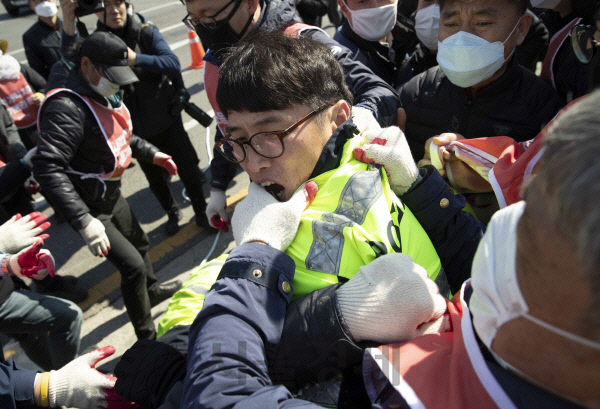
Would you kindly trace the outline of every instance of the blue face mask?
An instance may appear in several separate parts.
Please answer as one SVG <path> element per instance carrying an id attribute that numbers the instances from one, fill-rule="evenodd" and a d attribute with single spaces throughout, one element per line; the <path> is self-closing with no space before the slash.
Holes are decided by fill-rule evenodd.
<path id="1" fill-rule="evenodd" d="M 512 55 L 513 51 L 506 60 L 504 57 L 504 44 L 513 34 L 520 21 L 519 20 L 504 42 L 498 41 L 491 43 L 484 39 L 473 34 L 461 31 L 447 38 L 442 42 L 438 42 L 437 62 L 444 73 L 453 84 L 463 88 L 467 88 L 480 83 L 492 77 Z"/>

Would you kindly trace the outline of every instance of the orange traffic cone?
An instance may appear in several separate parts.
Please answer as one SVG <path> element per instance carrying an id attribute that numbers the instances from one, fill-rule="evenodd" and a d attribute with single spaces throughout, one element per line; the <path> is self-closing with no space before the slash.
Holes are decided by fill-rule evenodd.
<path id="1" fill-rule="evenodd" d="M 204 63 L 203 59 L 205 52 L 195 31 L 189 28 L 188 29 L 188 35 L 190 46 L 192 61 L 188 68 L 189 69 L 198 69 L 204 67 Z"/>

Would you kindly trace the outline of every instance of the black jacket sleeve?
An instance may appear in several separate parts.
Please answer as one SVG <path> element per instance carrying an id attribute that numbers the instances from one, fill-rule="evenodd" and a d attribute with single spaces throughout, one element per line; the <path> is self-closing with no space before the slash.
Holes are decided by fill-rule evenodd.
<path id="1" fill-rule="evenodd" d="M 21 140 L 19 135 L 18 130 L 6 108 L 2 105 L 0 108 L 0 127 L 1 125 L 0 134 L 0 152 L 4 157 L 4 161 L 7 162 L 17 160 L 23 157 L 28 152 Z"/>
<path id="2" fill-rule="evenodd" d="M 37 71 L 27 65 L 21 64 L 21 71 L 25 78 L 28 83 L 34 92 L 38 92 L 45 93 L 46 81 Z"/>
<path id="3" fill-rule="evenodd" d="M 60 213 L 66 216 L 69 222 L 76 230 L 80 230 L 88 219 L 89 208 L 83 201 L 66 173 L 67 168 L 74 157 L 84 137 L 85 115 L 82 107 L 78 107 L 72 97 L 68 95 L 56 95 L 44 105 L 41 120 L 41 130 L 38 140 L 38 150 L 32 161 L 34 165 L 34 176 L 53 204 L 59 208 Z"/>
<path id="4" fill-rule="evenodd" d="M 383 80 L 375 75 L 369 68 L 359 61 L 353 59 L 352 52 L 327 35 L 326 33 L 319 29 L 309 30 L 302 34 L 310 38 L 323 44 L 330 48 L 336 58 L 344 70 L 347 84 L 348 84 L 354 96 L 353 106 L 362 106 L 371 110 L 375 113 L 378 121 L 382 127 L 391 126 L 396 125 L 397 114 L 397 110 L 400 106 L 398 96 L 395 90 Z"/>
<path id="5" fill-rule="evenodd" d="M 0 407 L 4 409 L 29 409 L 38 408 L 34 401 L 34 381 L 37 371 L 33 370 L 19 368 L 12 359 L 5 361 L 2 357 L 0 360 Z"/>
<path id="6" fill-rule="evenodd" d="M 134 134 L 130 141 L 130 146 L 132 150 L 132 156 L 141 161 L 149 163 L 153 163 L 154 155 L 160 150 L 149 142 Z"/>
<path id="7" fill-rule="evenodd" d="M 37 45 L 32 43 L 35 40 L 27 36 L 23 36 L 23 44 L 25 51 L 26 56 L 29 66 L 39 74 L 45 78 L 48 78 L 50 71 L 46 66 L 45 61 L 39 53 L 37 49 Z"/>
<path id="8" fill-rule="evenodd" d="M 461 195 L 455 195 L 432 165 L 421 168 L 421 174 L 425 176 L 418 185 L 401 197 L 401 199 L 413 213 L 432 241 L 446 273 L 453 295 L 459 291 L 463 282 L 470 277 L 472 261 L 479 243 L 485 231 L 485 225 L 463 209 L 466 203 L 465 198 Z"/>

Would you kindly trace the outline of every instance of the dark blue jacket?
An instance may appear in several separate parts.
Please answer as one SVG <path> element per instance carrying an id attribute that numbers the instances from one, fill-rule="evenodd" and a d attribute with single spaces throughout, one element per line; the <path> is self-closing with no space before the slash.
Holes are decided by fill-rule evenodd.
<path id="1" fill-rule="evenodd" d="M 260 244 L 246 244 L 232 250 L 217 280 L 206 297 L 203 309 L 196 318 L 190 329 L 187 371 L 181 403 L 181 409 L 203 408 L 288 408 L 293 407 L 318 408 L 311 403 L 295 400 L 285 387 L 272 385 L 268 375 L 266 363 L 278 346 L 287 307 L 290 301 L 292 292 L 291 285 L 294 276 L 295 266 L 291 258 L 279 250 Z M 261 276 L 257 277 L 257 270 L 261 271 Z"/>
<path id="2" fill-rule="evenodd" d="M 19 368 L 12 359 L 4 360 L 3 353 L 0 356 L 0 408 L 5 409 L 23 409 L 38 408 L 34 401 L 34 381 L 37 371 L 33 370 Z M 0 353 L 2 352 L 0 347 Z"/>

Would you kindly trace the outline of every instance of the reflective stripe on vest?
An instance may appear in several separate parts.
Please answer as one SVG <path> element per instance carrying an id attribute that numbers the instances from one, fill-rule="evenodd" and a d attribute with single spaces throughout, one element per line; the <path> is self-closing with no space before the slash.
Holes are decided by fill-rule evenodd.
<path id="1" fill-rule="evenodd" d="M 188 280 L 183 285 L 181 289 L 174 294 L 163 316 L 158 325 L 157 337 L 160 337 L 170 329 L 179 325 L 191 325 L 199 311 L 202 309 L 206 295 L 216 280 L 229 254 L 223 254 L 218 257 L 204 264 L 193 269 Z"/>
<path id="2" fill-rule="evenodd" d="M 18 129 L 28 128 L 36 123 L 39 107 L 33 103 L 33 92 L 22 73 L 19 73 L 19 78 L 12 80 L 0 80 L 0 97 L 7 108 L 8 113 L 10 114 Z"/>
<path id="3" fill-rule="evenodd" d="M 85 96 L 79 94 L 69 89 L 61 88 L 50 90 L 40 108 L 53 96 L 59 93 L 66 92 L 76 95 L 82 99 L 90 109 L 94 116 L 104 137 L 106 143 L 113 155 L 114 159 L 114 166 L 112 171 L 104 174 L 85 174 L 69 169 L 70 172 L 78 174 L 83 178 L 91 177 L 103 180 L 120 177 L 131 161 L 132 153 L 130 145 L 130 141 L 132 136 L 132 124 L 129 112 L 125 105 L 121 103 L 120 107 L 114 109 L 102 105 Z M 38 130 L 41 122 L 42 109 L 39 110 Z M 106 130 L 112 130 L 110 136 Z"/>
<path id="4" fill-rule="evenodd" d="M 564 42 L 569 35 L 574 26 L 578 24 L 583 19 L 579 18 L 576 18 L 556 33 L 550 41 L 547 53 L 543 61 L 540 77 L 545 81 L 556 89 L 556 85 L 554 75 L 554 62 L 557 55 Z"/>
<path id="5" fill-rule="evenodd" d="M 427 270 L 429 277 L 435 280 L 443 294 L 448 292 L 448 284 L 438 256 L 429 238 L 410 210 L 404 206 L 391 190 L 385 173 L 355 159 L 352 154 L 353 149 L 362 144 L 363 138 L 359 135 L 346 142 L 340 166 L 313 179 L 320 188 L 308 209 L 303 213 L 296 238 L 285 252 L 294 260 L 296 267 L 294 282 L 294 298 L 338 282 L 339 277 L 349 279 L 356 274 L 361 266 L 368 264 L 381 255 L 394 252 L 402 252 L 412 257 L 415 262 Z"/>
<path id="6" fill-rule="evenodd" d="M 462 291 L 451 300 L 447 302 L 453 328 L 452 332 L 425 335 L 404 343 L 388 345 L 368 349 L 365 357 L 366 365 L 370 370 L 383 372 L 394 388 L 405 398 L 411 408 L 443 409 L 494 409 L 498 408 L 515 409 L 515 406 L 489 369 L 479 348 L 472 324 L 468 307 L 463 297 L 465 288 L 470 284 L 470 280 L 463 284 Z"/>

